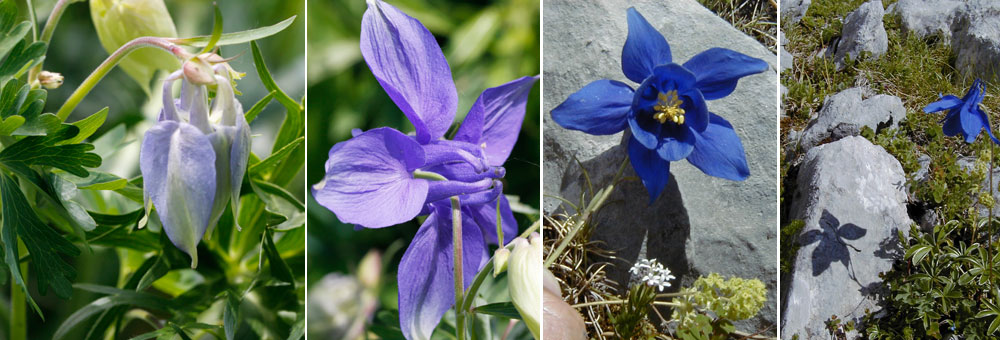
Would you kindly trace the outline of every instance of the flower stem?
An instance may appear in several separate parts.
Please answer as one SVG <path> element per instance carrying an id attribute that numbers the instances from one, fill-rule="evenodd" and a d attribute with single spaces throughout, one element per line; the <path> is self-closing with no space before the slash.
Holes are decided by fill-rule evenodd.
<path id="1" fill-rule="evenodd" d="M 82 100 L 110 70 L 120 62 L 125 57 L 132 52 L 141 48 L 150 47 L 154 47 L 162 49 L 173 54 L 182 60 L 189 53 L 179 46 L 167 41 L 167 39 L 158 37 L 141 37 L 128 42 L 113 53 L 85 79 L 58 110 L 57 115 L 60 120 L 65 121 L 75 108 Z"/>
<path id="2" fill-rule="evenodd" d="M 27 319 L 26 308 L 27 298 L 22 287 L 15 283 L 12 275 L 10 279 L 11 293 L 10 333 L 9 335 L 11 340 L 27 340 Z M 27 263 L 20 264 L 21 275 L 28 278 L 28 268 Z M 26 249 L 22 242 L 17 241 L 17 245 L 13 245 L 20 249 L 21 254 L 25 253 Z"/>
<path id="3" fill-rule="evenodd" d="M 598 192 L 588 206 L 584 210 L 571 230 L 563 239 L 556 248 L 545 261 L 544 266 L 546 268 L 550 267 L 562 253 L 568 245 L 576 236 L 589 219 L 591 214 L 596 211 L 602 206 L 613 191 L 618 181 L 621 177 L 627 164 L 629 164 L 629 157 L 626 156 L 617 172 L 608 186 Z"/>
<path id="4" fill-rule="evenodd" d="M 57 25 L 69 4 L 82 1 L 83 0 L 58 0 L 48 18 L 42 31 L 39 41 L 49 43 L 51 40 Z M 44 59 L 34 67 L 32 68 L 29 74 L 29 84 L 34 82 L 43 68 Z"/>
<path id="5" fill-rule="evenodd" d="M 991 203 L 989 207 L 988 217 L 987 236 L 986 244 L 988 265 L 987 278 L 988 286 L 992 287 L 992 280 L 993 276 L 992 265 L 993 260 L 992 253 L 992 241 L 993 221 L 994 217 L 992 211 L 993 211 L 993 207 L 996 203 L 993 194 L 995 185 L 993 181 L 994 161 L 994 143 L 987 139 L 987 142 L 990 146 L 990 162 L 989 175 L 990 197 Z"/>
<path id="6" fill-rule="evenodd" d="M 463 271 L 462 223 L 462 217 L 459 199 L 456 195 L 451 198 L 453 236 L 454 262 L 455 303 L 456 331 L 457 340 L 465 340 L 465 311 L 460 307 L 464 305 L 463 297 L 464 292 Z"/>

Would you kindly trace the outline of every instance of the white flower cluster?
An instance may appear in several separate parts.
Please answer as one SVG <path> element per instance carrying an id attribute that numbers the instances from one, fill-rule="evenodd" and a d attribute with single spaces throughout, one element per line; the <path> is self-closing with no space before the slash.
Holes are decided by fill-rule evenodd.
<path id="1" fill-rule="evenodd" d="M 657 287 L 659 291 L 671 286 L 669 281 L 676 278 L 671 273 L 669 269 L 665 267 L 654 259 L 642 259 L 634 265 L 630 270 L 630 272 L 634 277 L 643 283 L 652 287 Z"/>

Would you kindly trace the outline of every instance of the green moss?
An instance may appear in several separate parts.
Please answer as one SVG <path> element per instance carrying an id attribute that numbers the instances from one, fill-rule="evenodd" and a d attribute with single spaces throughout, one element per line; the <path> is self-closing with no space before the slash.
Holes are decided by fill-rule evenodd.
<path id="1" fill-rule="evenodd" d="M 780 250 L 780 269 L 782 273 L 791 273 L 792 269 L 793 269 L 795 257 L 800 247 L 798 240 L 800 232 L 804 229 L 805 225 L 804 221 L 800 220 L 794 220 L 782 228 L 781 227 Z"/>

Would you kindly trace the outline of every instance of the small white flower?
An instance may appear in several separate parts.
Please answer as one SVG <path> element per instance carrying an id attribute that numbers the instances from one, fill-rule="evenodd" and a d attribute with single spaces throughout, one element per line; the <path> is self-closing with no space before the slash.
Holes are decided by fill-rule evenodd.
<path id="1" fill-rule="evenodd" d="M 640 278 L 639 281 L 644 284 L 648 285 L 652 287 L 657 287 L 659 291 L 663 291 L 664 288 L 671 287 L 670 280 L 675 279 L 668 268 L 659 263 L 654 259 L 641 259 L 639 262 L 635 263 L 631 269 L 629 270 L 633 277 Z"/>

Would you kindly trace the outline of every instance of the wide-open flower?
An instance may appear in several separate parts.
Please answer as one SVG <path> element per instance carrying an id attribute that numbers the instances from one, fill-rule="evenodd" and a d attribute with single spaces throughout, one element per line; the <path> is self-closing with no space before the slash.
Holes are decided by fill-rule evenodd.
<path id="1" fill-rule="evenodd" d="M 939 100 L 927 105 L 924 109 L 925 114 L 948 110 L 947 114 L 941 121 L 943 125 L 943 132 L 948 136 L 962 135 L 967 143 L 973 143 L 982 129 L 986 129 L 989 136 L 994 142 L 1000 144 L 997 138 L 992 134 L 988 118 L 980 107 L 985 91 L 985 85 L 977 78 L 964 97 L 960 98 L 953 95 L 939 95 Z"/>
<path id="2" fill-rule="evenodd" d="M 163 106 L 157 123 L 146 132 L 140 149 L 140 169 L 143 176 L 146 207 L 154 206 L 165 232 L 174 245 L 191 256 L 193 268 L 197 266 L 197 245 L 206 233 L 210 234 L 230 201 L 234 214 L 238 214 L 238 198 L 250 151 L 250 130 L 241 105 L 235 97 L 227 66 L 219 64 L 209 77 L 214 80 L 216 91 L 214 102 L 210 112 L 207 85 L 192 84 L 181 70 L 173 73 L 163 85 Z M 174 100 L 171 86 L 179 78 L 182 82 L 180 98 Z"/>
<path id="3" fill-rule="evenodd" d="M 417 20 L 380 0 L 370 0 L 363 18 L 360 44 L 363 57 L 379 83 L 415 127 L 415 135 L 407 135 L 388 127 L 355 132 L 354 137 L 331 147 L 324 180 L 311 190 L 317 202 L 334 212 L 341 221 L 369 228 L 381 228 L 406 222 L 420 215 L 428 215 L 400 262 L 398 276 L 400 323 L 406 339 L 428 339 L 445 312 L 454 304 L 452 215 L 449 197 L 458 196 L 462 212 L 463 282 L 467 287 L 488 259 L 488 244 L 499 243 L 496 227 L 498 208 L 505 240 L 513 240 L 517 227 L 507 199 L 502 194 L 503 165 L 513 148 L 524 117 L 527 95 L 538 77 L 524 77 L 484 91 L 473 105 L 452 140 L 442 139 L 454 120 L 458 97 L 449 66 L 432 34 Z"/>
<path id="4" fill-rule="evenodd" d="M 664 37 L 652 27 L 640 13 L 633 8 L 627 10 L 628 34 L 622 53 L 622 68 L 626 77 L 639 85 L 636 91 L 623 82 L 604 79 L 592 82 L 573 94 L 551 112 L 554 121 L 565 128 L 597 135 L 615 134 L 629 128 L 631 132 L 628 147 L 631 164 L 647 189 L 652 203 L 669 182 L 669 162 L 685 159 L 708 175 L 734 180 L 745 180 L 749 175 L 744 150 L 740 139 L 729 122 L 708 110 L 706 101 L 725 97 L 733 92 L 740 78 L 768 70 L 767 62 L 724 48 L 711 48 L 696 55 L 683 64 L 673 63 L 669 45 Z"/>

